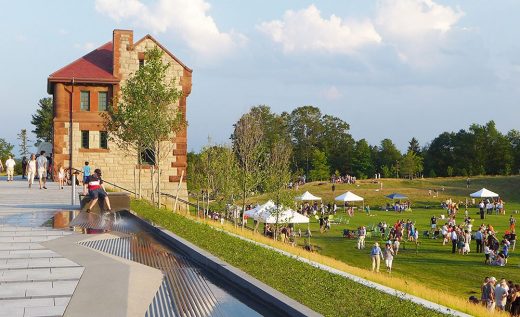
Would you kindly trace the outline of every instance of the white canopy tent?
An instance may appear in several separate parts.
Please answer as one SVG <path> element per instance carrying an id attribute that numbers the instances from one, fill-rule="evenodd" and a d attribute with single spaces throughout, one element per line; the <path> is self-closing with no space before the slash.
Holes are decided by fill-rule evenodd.
<path id="1" fill-rule="evenodd" d="M 268 209 L 273 208 L 275 207 L 275 203 L 271 200 L 270 200 L 265 203 L 266 204 L 258 205 L 251 209 L 244 212 L 244 216 L 249 218 L 253 218 L 258 214 Z"/>
<path id="2" fill-rule="evenodd" d="M 363 211 L 364 209 L 364 198 L 357 195 L 349 191 L 347 191 L 347 192 L 343 194 L 336 197 L 335 200 L 338 201 L 342 201 L 344 206 L 345 201 L 346 202 L 355 202 L 362 201 L 363 203 Z"/>
<path id="3" fill-rule="evenodd" d="M 314 196 L 314 195 L 307 191 L 306 192 L 301 195 L 302 196 L 298 196 L 294 199 L 301 201 L 317 201 L 321 200 L 321 197 Z"/>
<path id="4" fill-rule="evenodd" d="M 485 188 L 482 188 L 482 189 L 476 192 L 470 194 L 470 197 L 475 198 L 492 198 L 499 197 L 499 195 Z"/>
<path id="5" fill-rule="evenodd" d="M 309 223 L 309 218 L 304 216 L 293 210 L 287 209 L 280 211 L 277 216 L 275 207 L 266 209 L 259 213 L 255 214 L 255 219 L 259 222 L 271 224 L 277 223 L 281 224 L 286 223 Z"/>

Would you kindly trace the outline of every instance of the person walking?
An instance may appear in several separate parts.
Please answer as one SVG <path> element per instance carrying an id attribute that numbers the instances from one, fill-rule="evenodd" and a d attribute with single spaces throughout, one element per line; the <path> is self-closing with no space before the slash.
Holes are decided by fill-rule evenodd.
<path id="1" fill-rule="evenodd" d="M 32 154 L 30 159 L 28 163 L 27 164 L 26 172 L 28 181 L 28 185 L 30 189 L 31 188 L 34 181 L 34 177 L 35 177 L 37 171 L 37 167 L 36 158 L 34 154 Z"/>
<path id="2" fill-rule="evenodd" d="M 22 179 L 25 179 L 27 174 L 26 172 L 27 170 L 27 159 L 25 155 L 22 159 L 21 163 L 22 167 Z"/>
<path id="3" fill-rule="evenodd" d="M 107 192 L 104 187 L 102 177 L 101 179 L 102 173 L 100 169 L 95 169 L 93 174 L 88 177 L 86 181 L 88 181 L 84 185 L 84 194 L 86 195 L 88 189 L 88 194 L 91 200 L 89 205 L 86 211 L 90 213 L 92 208 L 97 202 L 100 197 L 106 205 L 108 212 L 111 212 L 111 208 L 110 203 Z"/>
<path id="4" fill-rule="evenodd" d="M 391 243 L 386 243 L 384 254 L 385 264 L 388 272 L 391 273 L 393 260 L 394 254 L 394 252 L 392 248 Z"/>
<path id="5" fill-rule="evenodd" d="M 382 251 L 380 247 L 378 242 L 375 242 L 374 246 L 372 247 L 370 255 L 371 255 L 372 263 L 372 272 L 376 272 L 379 273 L 380 266 L 380 262 L 383 257 Z"/>
<path id="6" fill-rule="evenodd" d="M 16 164 L 11 155 L 9 155 L 7 160 L 5 164 L 7 173 L 7 181 L 13 181 L 14 173 L 14 167 Z"/>
<path id="7" fill-rule="evenodd" d="M 39 180 L 40 189 L 47 189 L 46 186 L 47 171 L 48 167 L 48 163 L 47 159 L 45 155 L 46 151 L 41 151 L 39 156 L 36 161 L 37 165 L 37 169 Z"/>

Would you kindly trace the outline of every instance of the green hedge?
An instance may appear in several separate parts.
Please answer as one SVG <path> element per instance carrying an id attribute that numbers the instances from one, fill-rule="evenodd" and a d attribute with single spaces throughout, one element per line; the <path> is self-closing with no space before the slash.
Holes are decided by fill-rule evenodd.
<path id="1" fill-rule="evenodd" d="M 142 201 L 132 201 L 132 209 L 142 217 L 158 224 L 237 267 L 263 282 L 316 311 L 326 316 L 442 316 L 443 314 L 427 309 L 422 306 L 398 298 L 361 285 L 345 278 L 322 270 L 288 257 L 276 252 L 218 231 L 205 224 L 198 223 L 169 211 L 156 209 L 146 202 Z"/>

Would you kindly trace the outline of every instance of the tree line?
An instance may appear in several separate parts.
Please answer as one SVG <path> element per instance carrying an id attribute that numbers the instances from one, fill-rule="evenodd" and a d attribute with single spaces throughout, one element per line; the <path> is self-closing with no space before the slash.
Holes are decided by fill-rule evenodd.
<path id="1" fill-rule="evenodd" d="M 483 125 L 473 124 L 468 129 L 455 132 L 444 132 L 422 147 L 416 138 L 412 137 L 405 152 L 401 152 L 390 138 L 386 138 L 376 145 L 370 145 L 365 139 L 355 140 L 350 133 L 350 124 L 337 117 L 322 113 L 319 108 L 312 106 L 299 107 L 290 112 L 274 113 L 269 106 L 261 105 L 252 108 L 236 122 L 228 145 L 208 145 L 198 153 L 189 153 L 188 176 L 190 190 L 194 192 L 207 190 L 216 196 L 229 196 L 233 192 L 243 198 L 248 191 L 267 191 L 284 186 L 267 184 L 270 180 L 266 175 L 277 175 L 276 170 L 287 169 L 287 175 L 282 178 L 287 183 L 302 177 L 309 181 L 320 181 L 329 180 L 332 175 L 351 175 L 360 179 L 373 178 L 376 174 L 386 178 L 403 178 L 518 174 L 520 169 L 520 131 L 512 130 L 504 134 L 497 130 L 494 120 Z M 273 152 L 278 146 L 287 158 L 283 168 L 276 163 L 270 163 L 278 157 Z M 239 180 L 236 190 L 231 184 L 233 179 Z"/>

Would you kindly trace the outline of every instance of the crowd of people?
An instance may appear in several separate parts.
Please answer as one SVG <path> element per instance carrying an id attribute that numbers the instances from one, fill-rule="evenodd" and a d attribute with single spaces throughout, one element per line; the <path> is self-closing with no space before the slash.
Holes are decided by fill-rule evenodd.
<path id="1" fill-rule="evenodd" d="M 331 176 L 331 183 L 336 184 L 355 184 L 357 180 L 355 176 L 352 176 L 347 174 L 347 175 L 344 176 L 334 175 Z"/>
<path id="2" fill-rule="evenodd" d="M 481 304 L 487 308 L 491 312 L 496 310 L 509 312 L 511 316 L 520 316 L 520 284 L 516 284 L 512 281 L 508 281 L 503 278 L 498 282 L 495 277 L 485 277 L 485 278 L 481 286 L 481 295 L 479 300 L 476 296 L 470 296 L 469 301 L 475 304 Z"/>

